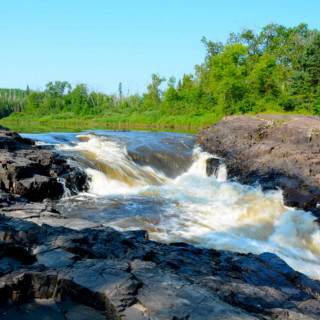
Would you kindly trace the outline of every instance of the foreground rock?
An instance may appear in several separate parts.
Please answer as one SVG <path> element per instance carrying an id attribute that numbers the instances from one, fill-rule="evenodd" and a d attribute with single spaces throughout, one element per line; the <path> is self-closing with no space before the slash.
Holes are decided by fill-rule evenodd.
<path id="1" fill-rule="evenodd" d="M 55 199 L 61 197 L 64 192 L 64 186 L 74 193 L 83 190 L 87 187 L 87 178 L 86 174 L 76 169 L 69 166 L 64 158 L 55 153 L 48 151 L 36 146 L 32 140 L 22 137 L 16 133 L 5 131 L 0 131 L 0 189 L 6 192 L 20 195 L 24 198 L 33 201 L 41 201 L 46 198 Z"/>
<path id="2" fill-rule="evenodd" d="M 0 319 L 37 319 L 42 317 L 48 319 L 207 319 L 320 319 L 320 281 L 314 281 L 292 269 L 274 254 L 266 253 L 259 255 L 235 253 L 197 248 L 183 243 L 177 243 L 169 245 L 149 241 L 147 233 L 143 231 L 120 233 L 110 228 L 88 228 L 77 230 L 66 227 L 74 224 L 72 219 L 56 219 L 64 222 L 64 226 L 54 227 L 47 224 L 40 225 L 4 215 L 0 216 Z"/>
<path id="3" fill-rule="evenodd" d="M 259 255 L 237 253 L 197 248 L 184 243 L 162 244 L 148 240 L 148 234 L 144 231 L 131 231 L 122 233 L 79 219 L 66 219 L 45 203 L 30 202 L 40 200 L 44 196 L 33 196 L 45 190 L 45 198 L 54 198 L 61 195 L 54 188 L 50 189 L 51 183 L 60 183 L 58 179 L 64 178 L 65 184 L 76 184 L 75 191 L 83 185 L 72 181 L 78 181 L 76 171 L 68 166 L 64 159 L 55 154 L 34 146 L 33 142 L 13 133 L 0 133 L 0 176 L 1 180 L 0 203 L 0 319 L 68 319 L 100 319 L 145 319 L 169 319 L 173 320 L 212 319 L 320 319 L 320 282 L 312 280 L 302 274 L 295 271 L 274 254 L 266 253 Z M 211 161 L 212 171 L 217 167 L 217 161 Z"/>
<path id="4" fill-rule="evenodd" d="M 292 206 L 312 211 L 320 217 L 319 209 L 317 206 L 320 196 L 320 118 L 316 116 L 286 115 L 268 115 L 248 116 L 244 115 L 223 118 L 220 122 L 198 134 L 198 139 L 201 145 L 205 150 L 213 153 L 223 158 L 228 168 L 229 178 L 238 177 L 240 182 L 252 184 L 258 182 L 266 188 L 282 188 L 286 205 Z"/>

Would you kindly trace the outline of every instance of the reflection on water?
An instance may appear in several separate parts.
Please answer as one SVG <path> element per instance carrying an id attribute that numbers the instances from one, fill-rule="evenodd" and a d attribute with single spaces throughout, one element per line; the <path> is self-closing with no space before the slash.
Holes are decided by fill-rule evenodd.
<path id="1" fill-rule="evenodd" d="M 93 122 L 89 120 L 84 122 L 78 122 L 80 123 L 62 121 L 61 123 L 57 122 L 52 123 L 48 123 L 21 121 L 11 121 L 9 122 L 0 120 L 1 123 L 0 128 L 2 130 L 8 130 L 17 132 L 22 133 L 33 134 L 44 133 L 59 132 L 68 133 L 72 132 L 77 133 L 81 132 L 83 130 L 107 130 L 111 131 L 113 130 L 117 131 L 132 130 L 142 130 L 158 132 L 164 129 L 168 132 L 182 132 L 191 134 L 196 133 L 205 128 L 202 126 L 184 126 L 162 125 L 144 125 L 124 123 L 106 123 L 105 121 L 101 122 Z"/>
<path id="2" fill-rule="evenodd" d="M 259 188 L 247 186 L 227 180 L 226 168 L 221 166 L 216 176 L 206 177 L 206 162 L 210 155 L 200 150 L 194 143 L 194 138 L 188 135 L 167 133 L 133 132 L 114 132 L 96 131 L 79 135 L 75 134 L 53 134 L 30 136 L 39 139 L 43 142 L 56 145 L 58 151 L 72 156 L 72 160 L 85 169 L 91 178 L 89 192 L 70 198 L 65 198 L 56 204 L 57 209 L 67 216 L 89 219 L 122 230 L 144 229 L 148 230 L 152 239 L 165 242 L 182 241 L 205 247 L 253 253 L 272 252 L 276 253 L 295 269 L 320 280 L 320 231 L 311 213 L 284 207 L 281 191 L 264 192 Z M 165 167 L 172 165 L 172 169 L 182 173 L 169 176 Z"/>

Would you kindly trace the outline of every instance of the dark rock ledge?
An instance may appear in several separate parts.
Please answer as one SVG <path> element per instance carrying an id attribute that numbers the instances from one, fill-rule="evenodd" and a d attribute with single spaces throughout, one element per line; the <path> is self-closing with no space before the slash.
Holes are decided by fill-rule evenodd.
<path id="1" fill-rule="evenodd" d="M 31 201 L 41 201 L 46 198 L 55 199 L 61 197 L 64 192 L 63 184 L 69 189 L 72 194 L 87 188 L 87 177 L 85 173 L 70 167 L 64 158 L 53 152 L 45 150 L 40 147 L 35 145 L 34 141 L 22 137 L 16 133 L 5 131 L 0 131 L 0 189 L 7 192 L 20 195 L 24 198 Z"/>
<path id="2" fill-rule="evenodd" d="M 3 191 L 1 195 L 0 222 L 0 319 L 78 319 L 169 319 L 173 320 L 204 319 L 320 319 L 320 282 L 310 279 L 304 275 L 295 271 L 274 254 L 268 253 L 258 255 L 203 249 L 182 243 L 176 243 L 169 245 L 150 241 L 146 231 L 117 232 L 113 229 L 94 225 L 82 220 L 62 218 L 59 213 L 42 203 L 31 202 L 17 195 L 9 194 Z"/>
<path id="3" fill-rule="evenodd" d="M 320 201 L 320 117 L 316 116 L 290 115 L 265 115 L 251 116 L 244 115 L 225 117 L 219 122 L 207 129 L 198 133 L 198 141 L 203 149 L 217 155 L 223 159 L 227 165 L 229 178 L 237 178 L 240 182 L 250 184 L 258 183 L 266 189 L 273 189 L 278 188 L 282 189 L 286 205 L 312 211 L 316 216 L 320 217 L 319 205 Z M 208 163 L 208 171 L 212 172 L 212 163 Z"/>

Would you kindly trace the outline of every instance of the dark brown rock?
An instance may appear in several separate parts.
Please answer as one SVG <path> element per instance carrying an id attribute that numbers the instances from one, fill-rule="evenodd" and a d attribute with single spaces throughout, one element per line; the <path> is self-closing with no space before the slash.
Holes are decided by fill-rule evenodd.
<path id="1" fill-rule="evenodd" d="M 52 199 L 56 199 L 63 195 L 64 191 L 63 185 L 53 178 L 45 176 L 34 174 L 31 178 L 23 179 L 14 183 L 12 189 L 13 193 L 18 194 L 27 199 L 31 201 L 40 201 L 46 198 Z"/>
<path id="2" fill-rule="evenodd" d="M 26 138 L 22 138 L 18 133 L 7 131 L 0 131 L 0 149 L 3 149 L 11 151 L 16 150 L 22 149 L 26 149 L 31 146 L 35 144 L 31 139 Z"/>
<path id="3" fill-rule="evenodd" d="M 206 172 L 208 176 L 213 176 L 211 175 L 217 176 L 219 169 L 220 165 L 222 164 L 222 160 L 221 159 L 212 157 L 212 158 L 207 159 L 206 164 L 207 164 L 206 168 Z"/>
<path id="4" fill-rule="evenodd" d="M 145 232 L 131 232 L 121 233 L 109 228 L 86 228 L 76 230 L 65 227 L 74 223 L 68 219 L 63 219 L 65 226 L 56 227 L 45 224 L 39 225 L 0 214 L 0 319 L 24 318 L 30 305 L 35 307 L 32 314 L 36 319 L 45 316 L 49 319 L 51 315 L 50 306 L 55 308 L 51 319 L 69 319 L 67 314 L 81 310 L 93 319 L 99 319 L 103 316 L 108 319 L 284 319 L 318 319 L 320 315 L 320 282 L 312 280 L 291 268 L 274 254 L 266 253 L 259 255 L 238 253 L 197 248 L 184 243 L 176 243 L 170 245 L 149 241 Z M 43 307 L 49 300 L 53 304 Z"/>
<path id="5" fill-rule="evenodd" d="M 244 115 L 242 116 L 233 116 L 224 118 L 208 129 L 198 133 L 198 140 L 203 149 L 217 155 L 225 160 L 230 178 L 238 178 L 240 182 L 252 184 L 259 183 L 266 188 L 281 188 L 284 192 L 285 204 L 319 213 L 317 204 L 320 194 L 320 118 L 316 116 L 288 115 L 266 115 L 250 116 Z"/>
<path id="6" fill-rule="evenodd" d="M 274 254 L 268 253 L 257 255 L 198 248 L 184 243 L 174 243 L 170 245 L 150 241 L 146 231 L 130 231 L 121 233 L 111 228 L 96 226 L 85 220 L 65 219 L 44 203 L 33 203 L 19 196 L 0 191 L 0 319 L 104 319 L 198 319 L 320 319 L 320 282 L 309 278 L 294 270 Z M 8 142 L 12 149 L 0 152 L 1 174 L 1 185 L 4 189 L 17 190 L 25 196 L 31 189 L 40 193 L 45 192 L 42 187 L 60 177 L 73 184 L 81 177 L 81 172 L 69 170 L 64 160 L 53 153 L 45 153 L 31 145 L 12 144 Z M 294 190 L 295 180 L 272 171 L 269 175 L 277 179 Z M 212 160 L 212 169 L 216 168 L 216 161 Z M 308 189 L 312 193 L 316 194 L 316 190 Z"/>
<path id="7" fill-rule="evenodd" d="M 0 187 L 3 191 L 19 195 L 31 201 L 41 201 L 46 198 L 53 199 L 57 199 L 63 195 L 65 186 L 74 194 L 87 188 L 87 176 L 84 172 L 69 166 L 64 158 L 53 152 L 35 146 L 33 141 L 22 137 L 15 132 L 0 131 Z M 64 180 L 64 185 L 60 182 Z"/>

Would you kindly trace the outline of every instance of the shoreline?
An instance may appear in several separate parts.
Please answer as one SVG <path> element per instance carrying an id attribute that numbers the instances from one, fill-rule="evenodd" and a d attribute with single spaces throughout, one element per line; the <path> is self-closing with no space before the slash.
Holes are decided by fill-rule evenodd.
<path id="1" fill-rule="evenodd" d="M 0 318 L 7 319 L 16 317 L 23 319 L 31 309 L 37 317 L 50 314 L 56 319 L 62 317 L 87 315 L 89 319 L 168 319 L 263 319 L 285 318 L 290 319 L 317 319 L 320 315 L 320 281 L 311 279 L 288 266 L 284 261 L 272 253 L 248 254 L 220 250 L 199 248 L 182 242 L 166 244 L 148 240 L 148 232 L 141 230 L 122 232 L 78 219 L 68 219 L 61 217 L 59 213 L 36 199 L 27 200 L 15 194 L 10 194 L 2 190 L 0 194 Z M 51 153 L 32 144 L 32 140 L 4 132 L 0 142 L 2 174 L 12 177 L 14 172 L 27 168 L 26 174 L 31 175 L 28 179 L 42 180 L 38 176 L 40 162 L 45 165 L 48 173 L 56 170 L 55 162 L 42 161 Z M 27 159 L 29 153 L 37 152 L 39 161 L 33 155 L 25 164 L 18 159 L 20 155 Z M 75 168 L 69 173 L 73 174 L 79 170 Z M 29 189 L 16 189 L 24 191 Z"/>
<path id="2" fill-rule="evenodd" d="M 207 128 L 207 126 L 191 126 L 171 125 L 149 124 L 131 124 L 124 122 L 115 123 L 111 122 L 100 123 L 98 122 L 88 122 L 84 121 L 74 122 L 55 122 L 57 121 L 49 122 L 25 121 L 1 121 L 0 119 L 0 124 L 4 126 L 7 125 L 13 127 L 21 127 L 29 125 L 36 126 L 41 126 L 56 127 L 54 126 L 70 128 L 77 127 L 84 127 L 87 129 L 99 128 L 112 129 L 145 129 L 153 131 L 161 131 L 164 129 L 169 132 L 171 131 L 175 132 L 196 133 L 200 130 Z"/>
<path id="3" fill-rule="evenodd" d="M 311 212 L 320 220 L 320 167 L 319 163 L 320 155 L 320 117 L 316 116 L 290 115 L 267 115 L 247 116 L 238 116 L 226 117 L 209 128 L 198 133 L 198 141 L 204 150 L 216 154 L 225 160 L 228 170 L 228 178 L 238 178 L 241 183 L 252 185 L 259 184 L 265 189 L 275 189 L 280 188 L 283 192 L 285 204 Z"/>

